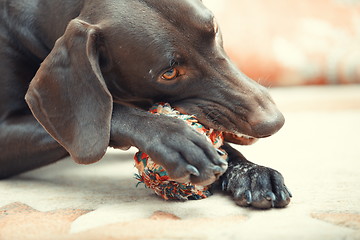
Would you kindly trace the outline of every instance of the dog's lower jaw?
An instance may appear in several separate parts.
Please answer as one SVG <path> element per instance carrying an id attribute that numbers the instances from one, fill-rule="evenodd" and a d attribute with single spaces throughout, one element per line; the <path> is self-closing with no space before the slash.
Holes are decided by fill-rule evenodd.
<path id="1" fill-rule="evenodd" d="M 254 137 L 249 136 L 244 134 L 236 133 L 224 132 L 223 135 L 224 135 L 224 139 L 228 142 L 240 145 L 250 145 L 256 142 L 258 139 Z"/>

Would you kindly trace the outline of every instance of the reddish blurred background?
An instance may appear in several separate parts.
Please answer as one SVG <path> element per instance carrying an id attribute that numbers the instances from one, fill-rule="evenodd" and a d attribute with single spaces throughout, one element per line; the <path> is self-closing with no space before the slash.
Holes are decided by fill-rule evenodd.
<path id="1" fill-rule="evenodd" d="M 320 84 L 337 84 L 360 83 L 360 0 L 249 0 L 203 0 L 205 4 L 214 12 L 223 34 L 225 47 L 228 54 L 243 72 L 266 86 L 282 86 Z"/>

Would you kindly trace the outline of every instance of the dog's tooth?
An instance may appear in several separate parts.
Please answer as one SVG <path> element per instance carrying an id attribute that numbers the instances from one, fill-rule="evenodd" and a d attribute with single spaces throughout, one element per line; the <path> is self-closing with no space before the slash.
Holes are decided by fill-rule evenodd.
<path id="1" fill-rule="evenodd" d="M 239 133 L 236 133 L 235 135 L 240 138 L 252 139 L 253 137 L 243 134 Z"/>
<path id="2" fill-rule="evenodd" d="M 239 134 L 235 136 L 238 136 L 236 137 L 242 138 L 246 138 L 246 136 L 242 134 Z"/>

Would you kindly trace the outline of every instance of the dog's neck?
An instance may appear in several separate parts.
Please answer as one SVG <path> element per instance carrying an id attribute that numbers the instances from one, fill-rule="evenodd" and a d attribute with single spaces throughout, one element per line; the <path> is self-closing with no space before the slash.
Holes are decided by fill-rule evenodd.
<path id="1" fill-rule="evenodd" d="M 15 45 L 33 55 L 40 60 L 42 60 L 47 56 L 54 45 L 56 40 L 63 34 L 69 21 L 79 15 L 82 8 L 84 0 L 68 0 L 58 1 L 57 4 L 50 4 L 46 1 L 30 1 L 25 0 L 21 1 L 17 1 L 17 4 L 5 4 L 3 12 L 0 15 L 0 20 L 4 22 L 9 35 L 13 36 L 14 41 L 16 40 Z M 16 21 L 12 21 L 15 17 Z"/>

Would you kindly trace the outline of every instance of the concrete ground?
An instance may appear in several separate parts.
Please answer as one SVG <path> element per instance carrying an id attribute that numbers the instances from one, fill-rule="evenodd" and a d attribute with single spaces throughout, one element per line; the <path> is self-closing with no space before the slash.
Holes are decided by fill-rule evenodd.
<path id="1" fill-rule="evenodd" d="M 283 209 L 259 210 L 237 207 L 229 196 L 218 193 L 205 200 L 182 202 L 164 201 L 142 186 L 136 187 L 135 172 L 132 159 L 136 149 L 125 152 L 110 149 L 103 160 L 95 164 L 87 166 L 77 165 L 69 159 L 57 163 L 7 180 L 0 181 L 0 240 L 32 240 L 53 239 L 57 240 L 86 239 L 114 240 L 119 239 L 252 239 L 292 239 L 317 240 L 360 239 L 360 140 L 360 84 L 351 86 L 278 88 L 270 90 L 286 118 L 286 124 L 280 132 L 270 138 L 261 140 L 253 146 L 238 147 L 249 160 L 277 169 L 283 174 L 287 185 L 294 195 L 289 206 Z"/>

